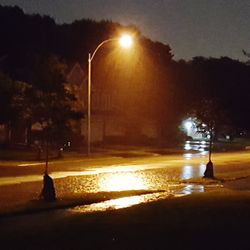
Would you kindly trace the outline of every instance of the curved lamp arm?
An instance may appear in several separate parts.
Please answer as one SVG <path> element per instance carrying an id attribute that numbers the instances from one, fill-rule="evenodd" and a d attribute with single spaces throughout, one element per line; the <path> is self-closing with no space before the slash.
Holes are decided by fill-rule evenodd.
<path id="1" fill-rule="evenodd" d="M 87 126 L 88 134 L 87 138 L 88 138 L 87 144 L 88 152 L 88 156 L 90 155 L 91 137 L 91 63 L 95 55 L 99 49 L 101 47 L 105 44 L 109 42 L 119 40 L 119 38 L 112 38 L 105 40 L 100 43 L 96 48 L 92 54 L 90 53 L 89 52 L 88 63 L 88 106 L 87 113 L 88 119 Z"/>
<path id="2" fill-rule="evenodd" d="M 89 59 L 89 61 L 92 61 L 95 55 L 99 49 L 101 47 L 105 44 L 112 41 L 118 40 L 118 38 L 112 38 L 105 40 L 98 45 L 94 51 Z"/>

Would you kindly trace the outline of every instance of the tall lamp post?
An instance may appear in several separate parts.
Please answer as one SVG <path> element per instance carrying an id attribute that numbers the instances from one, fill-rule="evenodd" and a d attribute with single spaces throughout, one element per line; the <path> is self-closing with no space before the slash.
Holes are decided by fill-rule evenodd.
<path id="1" fill-rule="evenodd" d="M 90 53 L 89 52 L 88 59 L 88 100 L 87 119 L 87 152 L 88 156 L 90 156 L 91 150 L 91 89 L 92 85 L 91 78 L 91 64 L 94 57 L 98 50 L 105 44 L 109 42 L 115 41 L 119 41 L 120 45 L 125 48 L 129 48 L 132 44 L 132 38 L 130 35 L 124 34 L 126 35 L 123 35 L 119 38 L 112 38 L 102 41 L 96 48 L 92 54 Z"/>

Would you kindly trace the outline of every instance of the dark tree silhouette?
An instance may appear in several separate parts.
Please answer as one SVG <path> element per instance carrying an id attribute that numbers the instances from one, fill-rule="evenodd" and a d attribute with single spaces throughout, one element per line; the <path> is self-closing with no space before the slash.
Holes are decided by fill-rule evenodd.
<path id="1" fill-rule="evenodd" d="M 19 7 L 4 7 L 0 5 L 0 30 L 1 34 L 0 53 L 0 70 L 15 81 L 26 82 L 32 89 L 27 88 L 27 92 L 36 99 L 39 92 L 48 99 L 52 93 L 63 93 L 60 82 L 64 80 L 54 67 L 49 67 L 49 63 L 53 64 L 57 60 L 70 67 L 78 61 L 86 72 L 87 68 L 87 55 L 103 40 L 119 35 L 119 30 L 130 29 L 137 37 L 137 44 L 130 55 L 119 54 L 114 48 L 114 44 L 106 45 L 96 56 L 93 67 L 98 73 L 93 76 L 94 87 L 110 92 L 115 103 L 115 112 L 124 118 L 127 123 L 131 125 L 131 130 L 141 124 L 146 117 L 157 124 L 160 135 L 159 140 L 173 142 L 178 136 L 177 130 L 178 124 L 182 117 L 194 109 L 200 108 L 197 104 L 204 99 L 218 102 L 225 114 L 224 125 L 229 126 L 231 131 L 250 130 L 250 107 L 248 103 L 250 96 L 250 66 L 245 63 L 225 57 L 219 58 L 212 58 L 196 57 L 189 61 L 173 61 L 171 49 L 168 45 L 153 41 L 142 36 L 137 28 L 132 26 L 126 27 L 110 21 L 79 20 L 72 23 L 59 25 L 51 17 L 36 15 L 26 15 Z M 31 119 L 34 119 L 33 113 L 27 106 L 26 113 L 30 115 Z M 223 127 L 216 126 L 216 134 Z M 55 63 L 60 68 L 62 64 Z M 52 59 L 54 54 L 57 59 Z"/>

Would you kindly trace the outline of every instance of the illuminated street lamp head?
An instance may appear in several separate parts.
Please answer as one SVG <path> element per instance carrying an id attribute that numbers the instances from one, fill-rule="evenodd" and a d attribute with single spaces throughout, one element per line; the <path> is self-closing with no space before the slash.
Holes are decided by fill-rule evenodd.
<path id="1" fill-rule="evenodd" d="M 123 34 L 119 40 L 120 45 L 124 48 L 130 48 L 133 42 L 132 37 L 129 35 L 125 34 L 124 36 Z"/>

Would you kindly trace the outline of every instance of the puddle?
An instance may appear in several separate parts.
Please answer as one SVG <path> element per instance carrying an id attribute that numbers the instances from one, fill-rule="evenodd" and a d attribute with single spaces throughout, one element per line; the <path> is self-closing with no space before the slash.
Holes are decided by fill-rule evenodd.
<path id="1" fill-rule="evenodd" d="M 125 197 L 116 199 L 113 199 L 102 202 L 91 204 L 90 205 L 78 206 L 71 209 L 68 209 L 69 212 L 74 213 L 88 213 L 100 211 L 116 210 L 118 209 L 130 207 L 134 205 L 155 201 L 172 197 L 174 196 L 171 193 L 167 192 L 161 192 L 159 193 L 148 194 L 142 195 L 138 195 L 129 197 Z"/>
<path id="2" fill-rule="evenodd" d="M 195 193 L 199 193 L 204 192 L 204 185 L 188 185 L 184 187 L 182 191 L 182 193 L 187 195 L 190 194 Z"/>
<path id="3" fill-rule="evenodd" d="M 185 196 L 185 195 L 189 195 L 193 193 L 200 193 L 205 192 L 205 188 L 204 185 L 197 185 L 191 184 L 189 185 L 172 185 L 169 190 L 170 191 L 162 192 L 157 192 L 149 194 L 139 195 L 133 196 L 114 199 L 109 200 L 88 205 L 79 206 L 69 209 L 68 208 L 68 212 L 73 213 L 81 213 L 102 212 L 112 210 L 116 210 L 118 209 L 130 207 L 135 205 L 142 204 L 169 198 Z M 210 188 L 216 188 L 220 186 L 218 186 L 212 185 L 214 186 Z"/>

